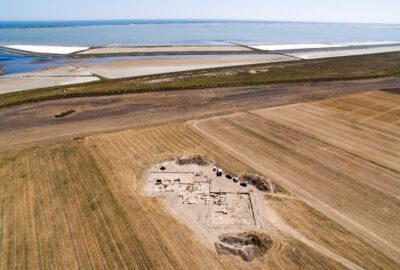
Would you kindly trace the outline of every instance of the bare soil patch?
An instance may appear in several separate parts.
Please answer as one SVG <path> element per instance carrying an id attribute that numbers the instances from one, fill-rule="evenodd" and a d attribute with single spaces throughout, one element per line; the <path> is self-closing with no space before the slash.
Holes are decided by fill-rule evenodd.
<path id="1" fill-rule="evenodd" d="M 213 163 L 209 162 L 197 155 L 184 155 L 175 159 L 163 161 L 151 167 L 145 175 L 144 180 L 143 194 L 147 196 L 161 198 L 172 215 L 195 232 L 205 245 L 212 247 L 221 233 L 228 232 L 237 233 L 250 230 L 261 229 L 267 229 L 263 214 L 263 195 L 254 193 L 259 191 L 251 187 L 242 185 L 238 182 L 226 177 L 225 169 L 217 168 Z M 254 253 L 250 256 L 254 259 Z"/>

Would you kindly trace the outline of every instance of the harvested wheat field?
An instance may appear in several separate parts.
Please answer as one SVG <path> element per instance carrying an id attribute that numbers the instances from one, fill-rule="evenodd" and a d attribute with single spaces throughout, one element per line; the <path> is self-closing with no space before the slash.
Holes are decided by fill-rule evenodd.
<path id="1" fill-rule="evenodd" d="M 338 97 L 311 103 L 285 106 L 194 121 L 190 125 L 200 134 L 264 175 L 268 176 L 305 202 L 331 219 L 336 221 L 357 236 L 396 262 L 400 263 L 400 182 L 400 137 L 399 120 L 400 98 L 399 94 L 382 91 L 374 91 L 360 94 Z M 292 215 L 286 214 L 289 224 L 303 226 Z M 319 236 L 318 231 L 309 230 L 304 232 L 312 238 Z M 327 229 L 323 238 L 333 233 Z M 281 211 L 289 211 L 285 206 Z"/>
<path id="2" fill-rule="evenodd" d="M 141 176 L 148 167 L 162 160 L 185 153 L 194 153 L 206 156 L 228 171 L 237 174 L 252 171 L 242 163 L 210 144 L 180 123 L 143 129 L 94 136 L 54 145 L 0 153 L 0 176 L 2 180 L 0 191 L 0 269 L 152 269 L 156 268 L 171 269 L 244 269 L 248 268 L 287 269 L 342 269 L 346 267 L 353 269 L 376 269 L 380 268 L 395 269 L 398 265 L 321 214 L 300 203 L 296 198 L 288 194 L 270 194 L 266 200 L 287 223 L 276 217 L 271 218 L 270 236 L 274 242 L 264 258 L 247 263 L 237 257 L 217 254 L 214 250 L 202 245 L 194 231 L 169 216 L 158 199 L 144 197 L 137 191 L 142 184 Z M 285 205 L 285 210 L 281 212 L 281 205 Z M 295 223 L 290 217 L 296 217 Z"/>

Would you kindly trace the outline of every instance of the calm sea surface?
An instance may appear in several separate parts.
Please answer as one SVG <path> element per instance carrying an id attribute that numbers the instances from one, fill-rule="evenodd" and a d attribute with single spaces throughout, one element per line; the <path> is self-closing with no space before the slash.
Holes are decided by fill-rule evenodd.
<path id="1" fill-rule="evenodd" d="M 37 45 L 82 46 L 141 45 L 216 44 L 228 44 L 234 42 L 251 45 L 262 44 L 321 43 L 384 41 L 400 42 L 400 25 L 364 24 L 337 24 L 286 22 L 218 21 L 184 20 L 121 20 L 117 21 L 67 21 L 13 22 L 0 22 L 0 45 Z M 68 57 L 43 57 L 17 55 L 0 49 L 0 67 L 5 75 L 40 70 L 44 68 L 63 65 L 65 61 L 69 61 Z M 100 58 L 93 61 L 112 61 L 118 58 Z"/>
<path id="2" fill-rule="evenodd" d="M 72 45 L 89 46 L 112 45 L 148 45 L 199 44 L 224 44 L 230 42 L 235 42 L 251 44 L 319 43 L 324 42 L 332 43 L 341 42 L 392 41 L 400 42 L 400 25 L 364 24 L 337 24 L 315 23 L 283 22 L 246 22 L 222 21 L 155 20 L 130 20 L 126 21 L 77 21 L 41 22 L 0 22 L 0 45 L 15 44 L 38 45 Z"/>

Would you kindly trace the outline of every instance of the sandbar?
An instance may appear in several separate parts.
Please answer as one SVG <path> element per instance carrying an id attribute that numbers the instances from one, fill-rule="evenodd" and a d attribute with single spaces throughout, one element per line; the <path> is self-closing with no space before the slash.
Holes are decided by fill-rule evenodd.
<path id="1" fill-rule="evenodd" d="M 146 53 L 171 53 L 202 52 L 251 52 L 252 50 L 248 48 L 243 46 L 231 45 L 215 45 L 211 46 L 205 45 L 199 45 L 195 46 L 141 46 L 127 47 L 123 46 L 119 47 L 108 47 L 94 48 L 77 53 L 81 55 L 94 54 L 125 54 Z"/>
<path id="2" fill-rule="evenodd" d="M 76 77 L 78 76 L 70 77 L 20 77 L 0 77 L 0 94 L 4 94 L 8 93 L 21 91 L 41 88 L 59 86 L 65 85 L 82 83 L 96 81 L 100 79 L 94 76 L 84 76 Z"/>
<path id="3" fill-rule="evenodd" d="M 249 46 L 251 48 L 258 49 L 256 50 L 275 51 L 298 50 L 309 49 L 313 49 L 336 48 L 354 47 L 361 46 L 379 46 L 396 44 L 396 42 L 386 41 L 371 41 L 369 42 L 355 42 L 333 43 L 323 43 L 301 44 L 272 44 Z"/>
<path id="4" fill-rule="evenodd" d="M 395 46 L 372 47 L 366 48 L 340 49 L 332 50 L 314 50 L 298 52 L 290 52 L 285 54 L 287 55 L 303 59 L 312 59 L 327 58 L 336 57 L 351 56 L 360 55 L 375 54 L 382 53 L 395 52 L 400 51 L 400 44 Z"/>
<path id="5" fill-rule="evenodd" d="M 160 58 L 131 60 L 118 60 L 104 63 L 86 64 L 85 63 L 79 64 L 80 67 L 98 75 L 111 79 L 149 75 L 176 72 L 213 68 L 255 64 L 292 61 L 296 59 L 289 56 L 269 54 L 265 54 L 263 55 L 218 57 L 206 57 L 174 58 Z"/>

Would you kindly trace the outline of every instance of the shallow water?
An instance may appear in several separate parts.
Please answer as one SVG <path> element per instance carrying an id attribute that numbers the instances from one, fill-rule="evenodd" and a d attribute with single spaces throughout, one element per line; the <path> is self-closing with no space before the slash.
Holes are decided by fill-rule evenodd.
<path id="1" fill-rule="evenodd" d="M 42 70 L 46 68 L 56 67 L 64 65 L 64 59 L 58 58 L 50 58 L 29 56 L 25 56 L 8 53 L 0 51 L 0 67 L 3 73 L 0 75 L 8 75 L 22 73 L 33 72 Z"/>
<path id="2" fill-rule="evenodd" d="M 44 57 L 38 57 L 27 55 L 29 56 L 15 54 L 8 52 L 2 52 L 0 48 L 0 65 L 3 70 L 3 75 L 7 75 L 31 72 L 39 71 L 46 68 L 63 66 L 67 63 L 72 63 L 77 64 L 81 63 L 92 64 L 96 64 L 109 62 L 123 60 L 132 60 L 155 59 L 175 59 L 206 58 L 211 58 L 216 57 L 220 58 L 231 57 L 241 58 L 242 57 L 266 57 L 262 54 L 246 54 L 210 55 L 170 55 L 148 56 L 120 56 L 100 57 L 80 58 L 76 58 L 65 56 L 53 57 L 55 56 Z"/>
<path id="3" fill-rule="evenodd" d="M 258 57 L 265 57 L 265 54 L 236 54 L 232 53 L 234 54 L 224 54 L 220 55 L 216 54 L 215 55 L 211 54 L 203 55 L 162 55 L 140 56 L 120 56 L 98 57 L 90 58 L 83 60 L 78 60 L 81 61 L 85 61 L 86 63 L 93 64 L 102 63 L 121 60 L 134 60 L 157 59 L 190 59 L 197 58 L 195 59 L 202 58 L 229 58 L 233 57 L 237 58 Z"/>

